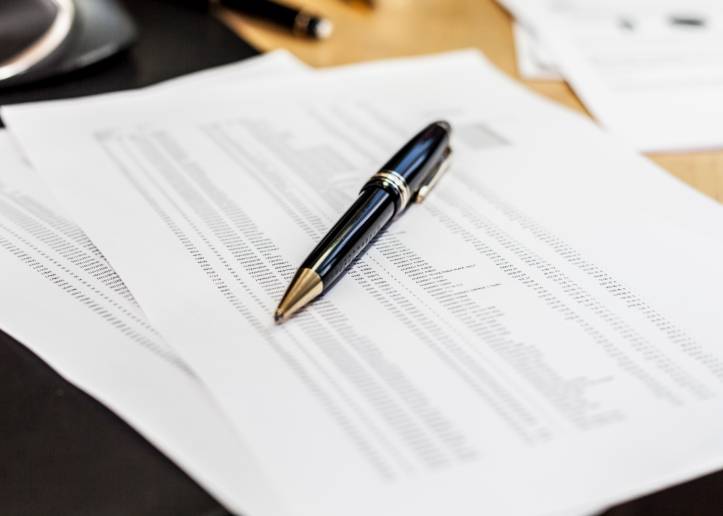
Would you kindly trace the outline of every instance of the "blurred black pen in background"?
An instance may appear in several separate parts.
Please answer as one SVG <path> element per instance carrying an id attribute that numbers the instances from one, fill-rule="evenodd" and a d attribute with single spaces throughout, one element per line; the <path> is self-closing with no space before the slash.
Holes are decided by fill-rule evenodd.
<path id="1" fill-rule="evenodd" d="M 326 39 L 333 33 L 333 23 L 327 19 L 302 9 L 269 0 L 218 0 L 219 4 L 235 11 L 273 24 L 290 31 L 294 34 L 315 39 Z"/>

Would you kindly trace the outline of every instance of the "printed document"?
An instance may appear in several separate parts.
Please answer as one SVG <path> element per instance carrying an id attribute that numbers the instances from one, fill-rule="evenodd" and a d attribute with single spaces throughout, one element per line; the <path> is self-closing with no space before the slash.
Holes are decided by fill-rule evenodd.
<path id="1" fill-rule="evenodd" d="M 551 54 L 555 64 L 587 107 L 606 128 L 627 140 L 641 151 L 685 151 L 723 147 L 723 6 L 718 2 L 703 0 L 686 1 L 658 0 L 637 1 L 619 0 L 546 0 L 541 2 L 528 0 L 501 0 L 526 27 L 532 28 L 544 47 L 534 47 L 539 55 Z"/>
<path id="2" fill-rule="evenodd" d="M 68 380 L 96 398 L 133 426 L 229 508 L 240 513 L 277 515 L 282 514 L 253 460 L 225 417 L 199 381 L 148 321 L 124 283 L 81 229 L 68 218 L 5 132 L 0 130 L 0 272 L 2 287 L 0 291 L 0 328 L 28 347 Z M 115 96 L 172 95 L 198 93 L 201 86 L 211 88 L 217 84 L 264 75 L 300 73 L 304 68 L 287 54 L 279 53 L 199 73 L 132 93 L 107 95 L 84 100 L 88 103 Z"/>
<path id="3" fill-rule="evenodd" d="M 46 188 L 24 161 L 6 134 L 0 131 L 0 268 L 3 288 L 0 294 L 0 328 L 24 344 L 70 381 L 96 398 L 133 426 L 229 507 L 269 514 L 271 498 L 258 469 L 226 419 L 188 368 L 148 322 L 130 292 L 88 237 L 59 210 Z"/>
<path id="4" fill-rule="evenodd" d="M 4 119 L 55 194 L 117 270 L 153 324 L 207 386 L 258 463 L 279 501 L 294 515 L 544 515 L 579 507 L 604 506 L 723 466 L 723 324 L 722 209 L 612 139 L 587 120 L 528 93 L 472 52 L 343 68 L 310 77 L 222 91 L 196 103 L 112 99 L 84 107 L 82 102 L 46 109 L 41 106 L 4 108 Z M 355 197 L 359 187 L 418 129 L 437 118 L 451 121 L 456 162 L 425 203 L 412 206 L 327 294 L 284 325 L 274 325 L 272 313 L 296 267 Z"/>

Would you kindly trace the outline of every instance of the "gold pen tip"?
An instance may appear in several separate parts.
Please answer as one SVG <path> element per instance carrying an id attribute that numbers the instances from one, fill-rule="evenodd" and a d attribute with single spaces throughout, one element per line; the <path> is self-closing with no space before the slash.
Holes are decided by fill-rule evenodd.
<path id="1" fill-rule="evenodd" d="M 274 315 L 275 323 L 280 324 L 289 319 L 295 313 L 304 307 L 323 292 L 323 282 L 318 274 L 313 270 L 306 268 L 302 268 L 297 273 L 283 297 Z"/>

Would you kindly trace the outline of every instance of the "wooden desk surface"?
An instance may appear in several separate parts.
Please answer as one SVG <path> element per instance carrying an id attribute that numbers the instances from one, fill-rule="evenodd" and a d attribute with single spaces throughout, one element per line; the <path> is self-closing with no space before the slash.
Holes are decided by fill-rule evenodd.
<path id="1" fill-rule="evenodd" d="M 220 9 L 218 15 L 240 35 L 261 50 L 288 49 L 308 64 L 318 67 L 330 66 L 390 57 L 415 55 L 469 47 L 479 48 L 504 72 L 536 91 L 565 105 L 586 113 L 578 99 L 565 83 L 557 81 L 531 81 L 521 79 L 517 71 L 510 16 L 492 0 L 377 0 L 377 7 L 371 9 L 361 2 L 334 0 L 295 0 L 297 4 L 323 14 L 335 23 L 335 32 L 329 40 L 319 42 L 306 40 L 292 36 L 267 25 Z M 649 154 L 651 158 L 670 172 L 705 194 L 723 202 L 723 150 L 719 151 L 678 154 Z"/>

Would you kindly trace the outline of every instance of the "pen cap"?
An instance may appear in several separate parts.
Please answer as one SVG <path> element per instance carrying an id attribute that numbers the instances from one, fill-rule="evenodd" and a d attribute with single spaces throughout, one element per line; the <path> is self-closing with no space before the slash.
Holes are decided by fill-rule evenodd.
<path id="1" fill-rule="evenodd" d="M 451 127 L 447 121 L 436 121 L 423 129 L 396 153 L 386 164 L 383 169 L 389 171 L 393 171 L 403 178 L 408 186 L 412 197 L 417 193 L 421 185 L 425 183 L 430 175 L 435 173 L 444 159 L 449 143 Z"/>

